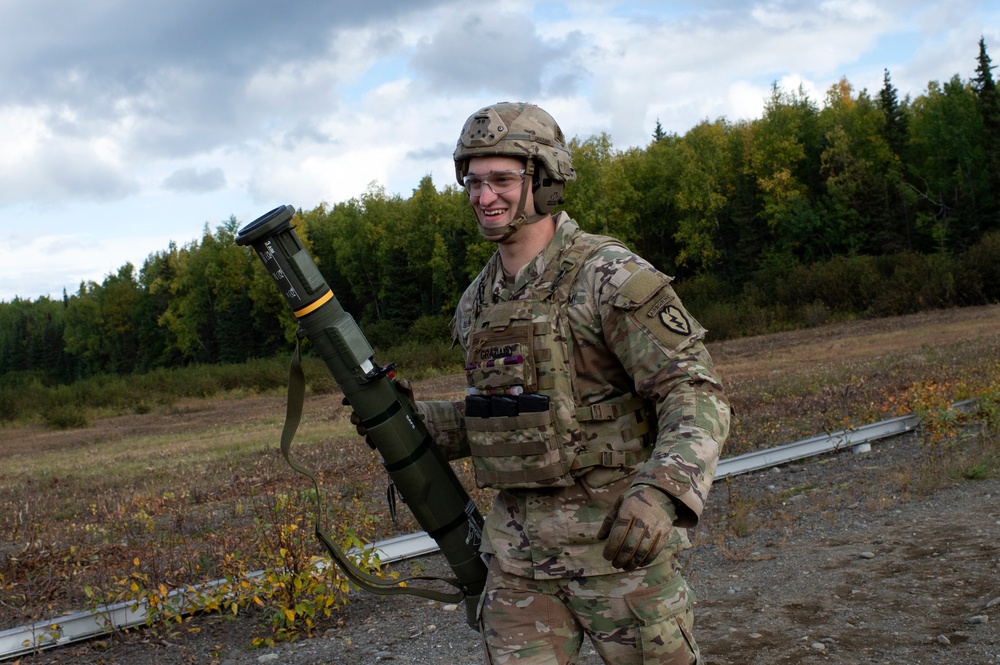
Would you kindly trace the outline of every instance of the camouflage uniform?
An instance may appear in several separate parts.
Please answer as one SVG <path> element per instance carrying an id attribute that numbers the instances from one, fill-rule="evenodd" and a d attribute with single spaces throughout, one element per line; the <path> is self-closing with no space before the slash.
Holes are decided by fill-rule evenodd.
<path id="1" fill-rule="evenodd" d="M 495 458 L 473 437 L 463 403 L 423 402 L 417 404 L 433 436 L 450 460 L 473 454 L 479 485 L 500 487 L 486 524 L 483 551 L 492 554 L 490 573 L 482 603 L 483 631 L 490 663 L 574 663 L 585 631 L 608 663 L 697 662 L 697 648 L 690 632 L 692 596 L 677 567 L 676 555 L 690 545 L 685 530 L 698 522 L 729 427 L 730 408 L 702 339 L 705 331 L 684 309 L 665 276 L 617 242 L 583 233 L 565 213 L 557 214 L 555 235 L 545 250 L 509 281 L 496 254 L 461 298 L 455 317 L 455 337 L 467 355 L 470 383 L 489 392 L 490 374 L 473 343 L 492 307 L 516 309 L 518 301 L 564 295 L 566 301 L 557 302 L 571 380 L 568 390 L 551 390 L 554 411 L 568 411 L 568 421 L 607 420 L 638 423 L 651 416 L 654 421 L 618 437 L 584 423 L 559 440 L 566 453 L 556 465 L 547 449 L 524 460 L 558 470 L 538 477 L 527 475 L 524 483 L 509 482 L 510 458 Z M 605 559 L 597 531 L 618 497 L 632 485 L 653 485 L 673 498 L 678 516 L 666 547 L 649 566 L 625 573 Z M 569 285 L 559 283 L 566 273 L 566 255 L 575 248 L 589 248 Z M 547 350 L 534 368 L 539 392 L 545 392 Z M 635 408 L 635 395 L 650 409 Z M 512 444 L 519 455 L 528 443 Z"/>

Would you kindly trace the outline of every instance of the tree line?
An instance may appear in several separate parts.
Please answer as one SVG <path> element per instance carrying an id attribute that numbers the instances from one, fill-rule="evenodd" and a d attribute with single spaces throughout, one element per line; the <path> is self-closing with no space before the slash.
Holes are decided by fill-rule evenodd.
<path id="1" fill-rule="evenodd" d="M 819 103 L 800 90 L 785 90 L 774 84 L 759 120 L 705 120 L 682 135 L 665 132 L 658 122 L 647 145 L 618 151 L 607 134 L 570 142 L 577 179 L 567 186 L 565 208 L 586 230 L 617 236 L 677 280 L 678 292 L 716 338 L 820 321 L 830 317 L 896 314 L 927 307 L 988 303 L 1000 300 L 1000 99 L 984 39 L 980 39 L 975 77 L 930 83 L 920 96 L 901 98 L 886 69 L 883 87 L 873 95 L 841 78 Z M 8 384 L 24 381 L 68 382 L 103 373 L 126 374 L 196 363 L 236 362 L 288 352 L 296 324 L 259 261 L 234 241 L 241 222 L 231 217 L 193 242 L 152 253 L 139 269 L 130 264 L 61 298 L 0 302 L 0 378 Z M 297 212 L 297 228 L 335 293 L 376 347 L 384 348 L 402 339 L 424 341 L 446 339 L 449 316 L 461 293 L 495 249 L 476 230 L 466 194 L 453 183 L 438 188 L 427 175 L 407 199 L 373 185 L 356 199 Z"/>

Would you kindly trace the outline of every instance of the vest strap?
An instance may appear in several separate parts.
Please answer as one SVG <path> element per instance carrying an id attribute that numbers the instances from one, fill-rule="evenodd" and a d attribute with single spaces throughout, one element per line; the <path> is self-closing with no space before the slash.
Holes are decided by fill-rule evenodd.
<path id="1" fill-rule="evenodd" d="M 627 414 L 641 409 L 646 403 L 644 399 L 633 393 L 628 394 L 585 407 L 577 408 L 576 417 L 579 422 L 600 421 L 608 421 L 615 420 Z"/>
<path id="2" fill-rule="evenodd" d="M 475 456 L 483 458 L 491 458 L 515 456 L 540 455 L 550 451 L 548 444 L 543 440 L 487 444 L 470 443 L 470 451 Z"/>
<path id="3" fill-rule="evenodd" d="M 553 421 L 553 416 L 551 411 L 528 412 L 515 416 L 504 416 L 485 418 L 476 418 L 472 417 L 466 418 L 466 429 L 472 431 L 493 432 L 535 427 L 543 427 Z"/>
<path id="4" fill-rule="evenodd" d="M 651 446 L 635 451 L 616 451 L 610 450 L 590 452 L 584 452 L 577 455 L 573 461 L 572 468 L 574 470 L 596 466 L 612 468 L 631 466 L 649 459 L 652 451 Z"/>
<path id="5" fill-rule="evenodd" d="M 516 469 L 498 471 L 480 468 L 476 469 L 477 482 L 486 485 L 493 484 L 507 484 L 518 483 L 525 484 L 561 478 L 569 472 L 570 466 L 564 459 L 548 466 L 531 470 Z"/>

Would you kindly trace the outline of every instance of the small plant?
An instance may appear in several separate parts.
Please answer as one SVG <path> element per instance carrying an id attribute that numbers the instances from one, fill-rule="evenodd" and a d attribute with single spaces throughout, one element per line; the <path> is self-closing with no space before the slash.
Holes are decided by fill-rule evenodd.
<path id="1" fill-rule="evenodd" d="M 936 449 L 953 438 L 962 422 L 962 416 L 952 405 L 958 392 L 954 384 L 947 382 L 940 382 L 934 379 L 921 382 L 910 388 L 905 400 L 912 412 L 919 417 L 924 441 L 929 448 Z"/>
<path id="2" fill-rule="evenodd" d="M 727 482 L 727 528 L 734 536 L 743 537 L 753 532 L 757 525 L 753 513 L 758 506 L 753 501 L 742 496 L 733 490 L 731 484 Z"/>
<path id="3" fill-rule="evenodd" d="M 90 420 L 86 409 L 75 405 L 66 404 L 64 405 L 58 405 L 51 408 L 43 413 L 43 421 L 46 426 L 52 429 L 65 429 L 84 428 L 90 426 Z"/>
<path id="4" fill-rule="evenodd" d="M 276 494 L 255 502 L 258 556 L 266 563 L 263 574 L 254 581 L 252 601 L 269 616 L 270 636 L 253 638 L 254 646 L 270 646 L 281 641 L 293 642 L 302 637 L 311 637 L 319 619 L 330 616 L 335 609 L 346 604 L 351 585 L 348 579 L 324 556 L 317 555 L 318 547 L 312 529 L 303 528 L 313 517 L 311 506 L 315 493 L 312 489 L 296 494 Z M 345 551 L 355 548 L 362 553 L 355 563 L 364 573 L 379 574 L 380 563 L 376 553 L 366 548 L 351 528 L 344 528 L 340 546 Z"/>
<path id="5" fill-rule="evenodd" d="M 124 603 L 134 611 L 145 611 L 145 627 L 158 630 L 185 624 L 195 612 L 218 612 L 235 616 L 253 611 L 266 617 L 267 635 L 252 639 L 253 646 L 270 646 L 283 641 L 291 642 L 313 635 L 317 622 L 348 602 L 349 580 L 320 553 L 311 529 L 304 528 L 310 517 L 310 492 L 280 493 L 252 496 L 256 536 L 249 554 L 237 551 L 226 553 L 218 566 L 224 577 L 213 584 L 176 586 L 165 581 L 169 576 L 153 550 L 148 558 L 134 557 L 129 563 L 127 572 L 115 576 L 108 585 L 84 585 L 83 591 L 92 610 L 99 613 L 114 605 Z M 120 513 L 118 518 L 137 547 L 155 526 L 156 518 L 147 511 L 155 511 L 157 502 L 147 500 Z M 353 530 L 345 529 L 340 544 L 345 551 L 355 548 L 362 553 L 356 563 L 364 572 L 379 575 L 380 562 L 374 552 L 365 548 Z M 200 562 L 186 567 L 201 570 Z"/>
<path id="6" fill-rule="evenodd" d="M 962 470 L 962 476 L 969 480 L 984 480 L 990 477 L 992 466 L 984 462 L 978 462 L 968 466 Z"/>

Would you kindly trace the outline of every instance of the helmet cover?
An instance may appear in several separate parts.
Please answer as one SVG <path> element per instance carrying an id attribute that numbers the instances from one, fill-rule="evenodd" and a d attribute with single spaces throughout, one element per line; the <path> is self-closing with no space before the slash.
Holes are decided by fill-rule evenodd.
<path id="1" fill-rule="evenodd" d="M 526 160 L 531 159 L 536 165 L 534 180 L 534 203 L 538 213 L 547 214 L 561 202 L 564 183 L 576 178 L 571 163 L 571 156 L 566 146 L 565 136 L 551 115 L 533 104 L 502 102 L 481 109 L 467 119 L 454 152 L 457 181 L 461 184 L 468 171 L 469 160 L 474 157 L 505 156 Z"/>

